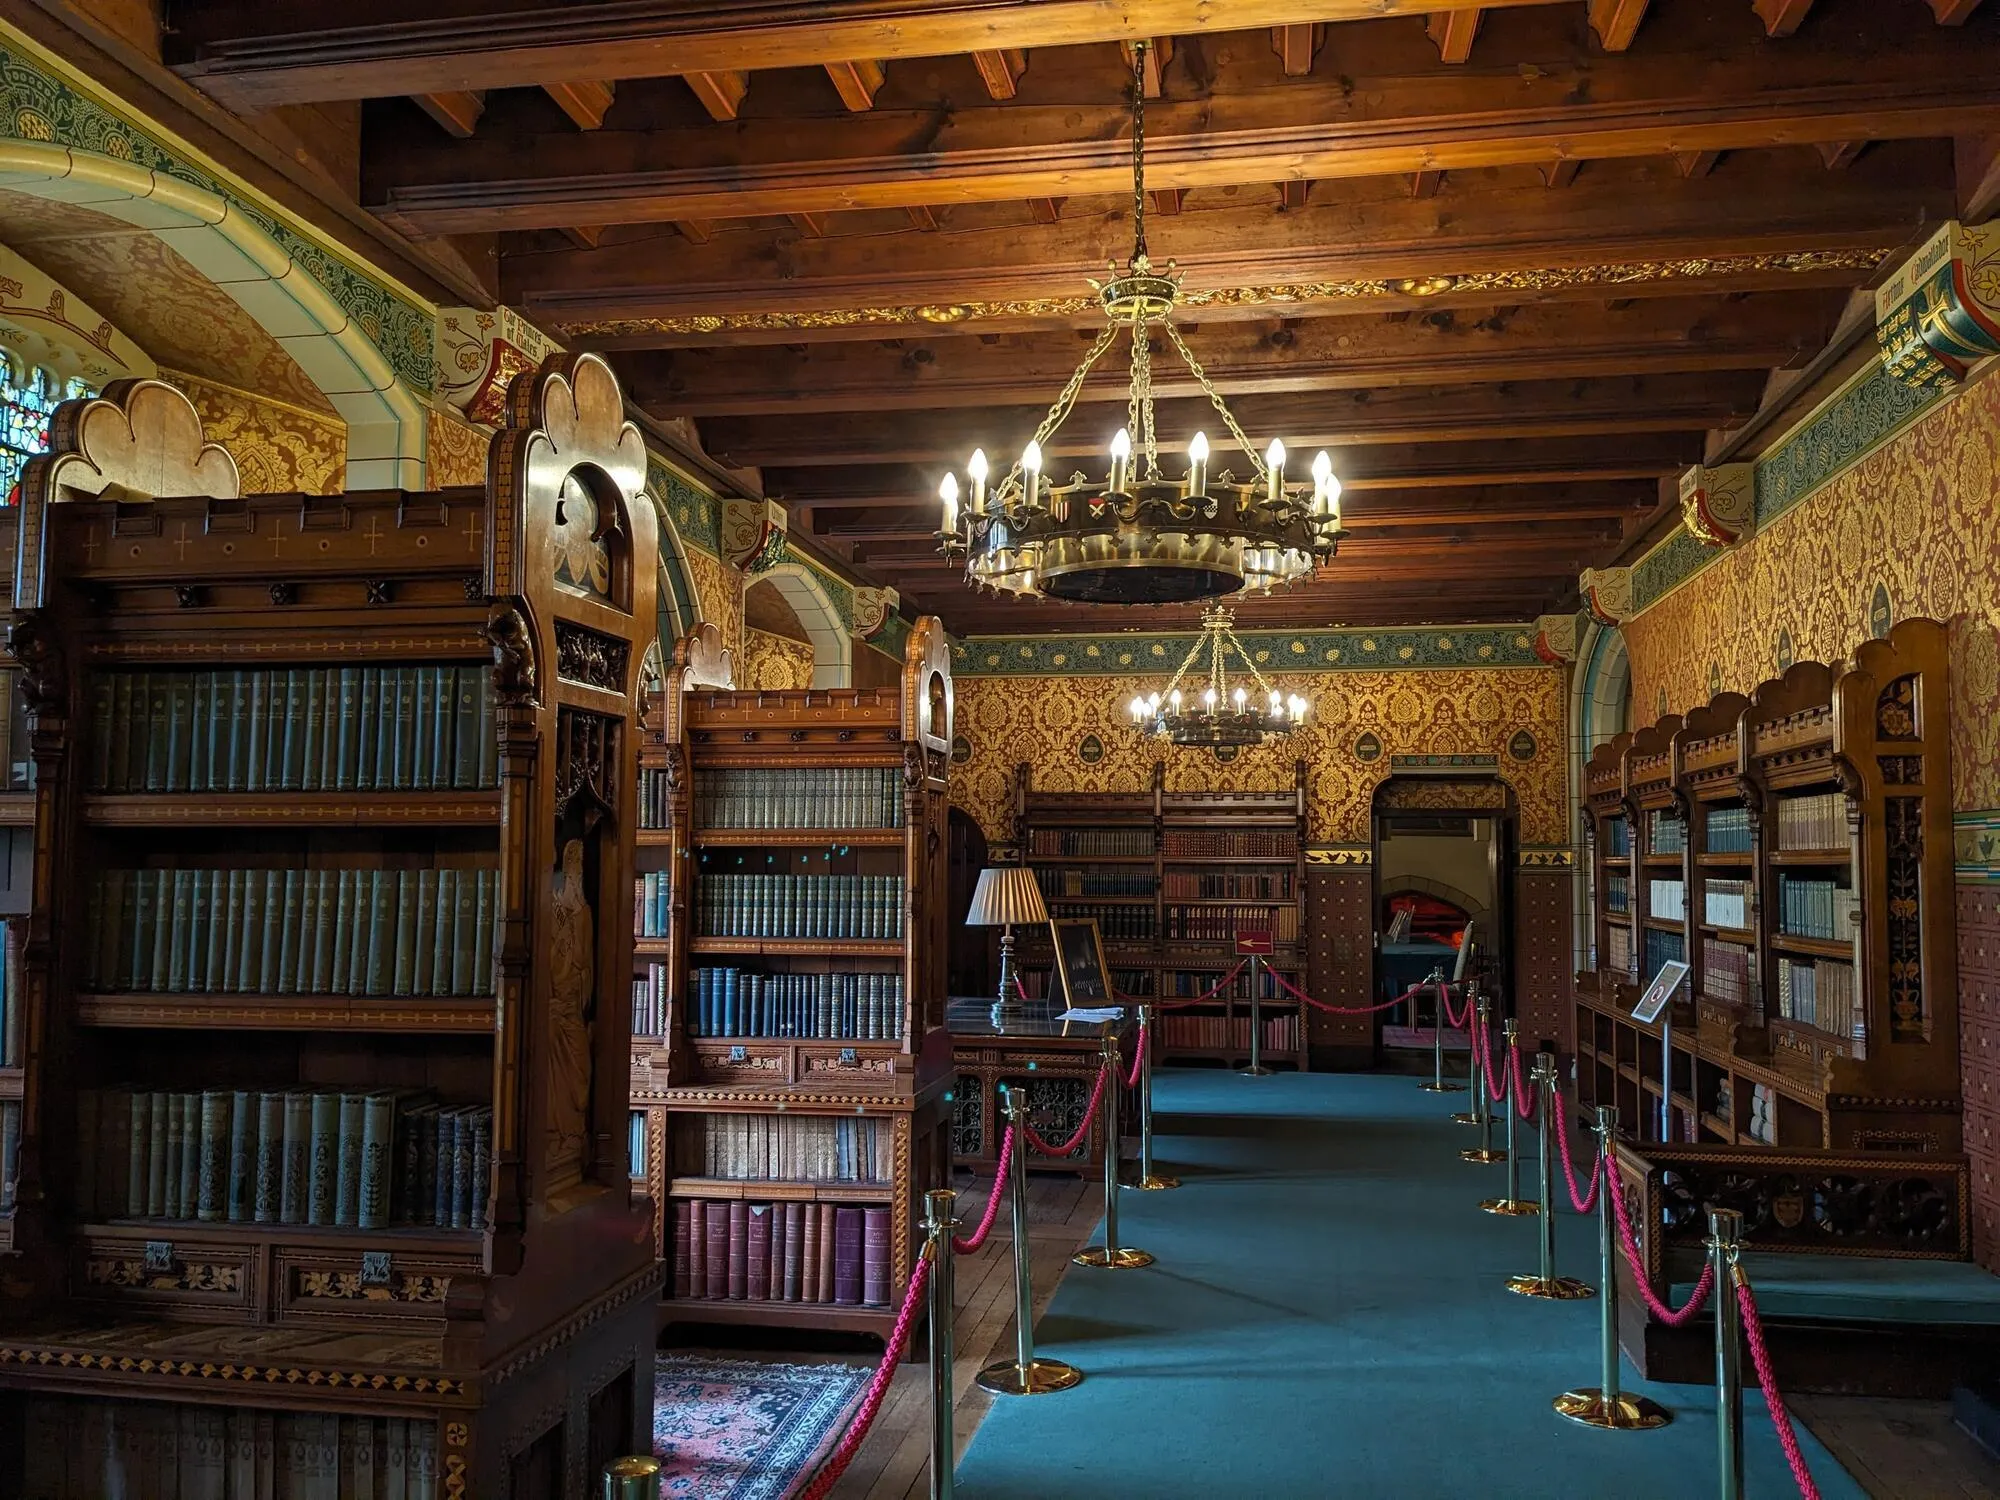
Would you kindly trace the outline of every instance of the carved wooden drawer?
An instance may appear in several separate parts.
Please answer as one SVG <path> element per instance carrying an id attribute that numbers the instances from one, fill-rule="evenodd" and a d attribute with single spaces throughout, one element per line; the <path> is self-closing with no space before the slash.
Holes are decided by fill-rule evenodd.
<path id="1" fill-rule="evenodd" d="M 364 1318 L 377 1327 L 385 1321 L 404 1321 L 427 1330 L 443 1328 L 446 1298 L 455 1277 L 478 1276 L 481 1267 L 477 1255 L 455 1255 L 426 1251 L 406 1254 L 386 1249 L 352 1252 L 280 1247 L 273 1251 L 273 1289 L 275 1320 L 282 1323 L 341 1323 Z"/>
<path id="2" fill-rule="evenodd" d="M 97 1301 L 144 1309 L 149 1315 L 217 1321 L 258 1321 L 259 1311 L 260 1249 L 250 1244 L 223 1244 L 201 1239 L 174 1240 L 172 1226 L 164 1225 L 152 1237 L 141 1231 L 85 1234 L 77 1243 L 72 1272 L 73 1293 L 80 1300 Z"/>
<path id="3" fill-rule="evenodd" d="M 837 1044 L 800 1045 L 797 1051 L 798 1082 L 805 1085 L 849 1088 L 893 1085 L 899 1071 L 909 1071 L 910 1060 L 905 1054 L 860 1047 L 843 1047 Z"/>
<path id="4" fill-rule="evenodd" d="M 702 1042 L 693 1046 L 693 1081 L 704 1084 L 737 1087 L 784 1087 L 790 1084 L 791 1048 L 780 1040 L 737 1044 Z"/>

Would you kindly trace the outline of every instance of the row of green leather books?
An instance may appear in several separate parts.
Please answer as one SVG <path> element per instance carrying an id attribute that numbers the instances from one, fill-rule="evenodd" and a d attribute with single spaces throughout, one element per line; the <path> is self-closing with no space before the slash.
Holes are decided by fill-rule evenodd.
<path id="1" fill-rule="evenodd" d="M 491 1109 L 480 1105 L 440 1103 L 423 1090 L 152 1091 L 115 1088 L 80 1090 L 77 1102 L 78 1214 L 86 1220 L 136 1218 L 379 1229 L 398 1224 L 464 1229 L 484 1226 L 491 1145 Z"/>
<path id="2" fill-rule="evenodd" d="M 490 869 L 182 869 L 113 870 L 102 873 L 91 888 L 87 921 L 95 939 L 86 957 L 85 986 L 92 992 L 240 993 L 378 996 L 467 996 L 492 994 L 498 872 Z"/>
<path id="3" fill-rule="evenodd" d="M 900 768 L 858 767 L 787 767 L 781 768 L 697 771 L 694 778 L 693 814 L 696 827 L 719 829 L 881 829 L 901 827 L 905 818 Z"/>
<path id="4" fill-rule="evenodd" d="M 347 666 L 97 673 L 90 680 L 88 789 L 101 792 L 258 791 L 473 789 L 497 786 L 498 758 L 489 667 L 480 666 Z"/>
<path id="5" fill-rule="evenodd" d="M 889 939 L 902 937 L 904 880 L 901 876 L 753 874 L 749 875 L 704 875 L 697 886 L 697 930 L 706 936 L 770 938 Z"/>

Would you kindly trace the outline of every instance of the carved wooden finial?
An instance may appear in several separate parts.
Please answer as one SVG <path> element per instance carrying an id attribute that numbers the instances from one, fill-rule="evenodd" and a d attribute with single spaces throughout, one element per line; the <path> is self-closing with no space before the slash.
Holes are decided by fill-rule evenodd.
<path id="1" fill-rule="evenodd" d="M 242 491 L 235 461 L 223 447 L 204 438 L 200 416 L 186 394 L 174 386 L 156 379 L 121 379 L 107 386 L 101 396 L 60 406 L 51 424 L 49 453 L 32 461 L 23 477 L 23 494 L 40 492 L 50 502 L 106 496 L 118 498 L 193 497 L 236 498 Z"/>

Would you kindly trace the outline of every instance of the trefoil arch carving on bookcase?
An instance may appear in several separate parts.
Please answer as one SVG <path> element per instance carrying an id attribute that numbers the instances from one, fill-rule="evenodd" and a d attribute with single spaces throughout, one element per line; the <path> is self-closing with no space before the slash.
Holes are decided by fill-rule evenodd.
<path id="1" fill-rule="evenodd" d="M 903 737 L 906 743 L 949 757 L 954 729 L 954 693 L 951 675 L 949 642 L 941 621 L 927 614 L 915 624 L 906 650 L 902 694 Z"/>
<path id="2" fill-rule="evenodd" d="M 670 779 L 677 784 L 681 760 L 679 748 L 685 741 L 686 694 L 703 687 L 735 691 L 733 651 L 723 643 L 722 631 L 715 623 L 703 621 L 676 643 L 671 664 L 665 675 L 663 705 L 663 738 L 670 751 L 668 767 Z"/>

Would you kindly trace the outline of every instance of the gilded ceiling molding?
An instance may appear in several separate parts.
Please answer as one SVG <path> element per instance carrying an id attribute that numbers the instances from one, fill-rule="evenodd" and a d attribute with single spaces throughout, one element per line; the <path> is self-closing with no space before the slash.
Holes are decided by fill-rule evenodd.
<path id="1" fill-rule="evenodd" d="M 1306 281 L 1184 291 L 1180 303 L 1189 309 L 1307 305 L 1378 300 L 1421 300 L 1442 295 L 1514 294 L 1779 273 L 1870 272 L 1894 246 L 1857 250 L 1828 250 L 1612 263 L 1591 266 L 1504 270 L 1401 278 Z M 664 335 L 709 335 L 734 332 L 802 331 L 925 323 L 950 326 L 999 319 L 1060 319 L 1090 316 L 1101 311 L 1095 296 L 977 301 L 565 320 L 553 325 L 569 338 L 624 339 Z"/>
<path id="2" fill-rule="evenodd" d="M 1755 464 L 1744 462 L 1711 466 L 1693 465 L 1680 476 L 1678 491 L 1683 523 L 1689 533 L 1708 547 L 1727 548 L 1751 536 L 1756 526 Z"/>
<path id="3" fill-rule="evenodd" d="M 1536 652 L 1532 625 L 1303 631 L 1245 630 L 1237 632 L 1251 659 L 1265 672 L 1402 671 L 1445 668 L 1539 668 L 1545 664 Z M 977 636 L 951 642 L 953 673 L 961 677 L 1120 675 L 1157 672 L 1164 678 L 1188 653 L 1198 634 L 1121 632 L 1098 635 Z"/>

